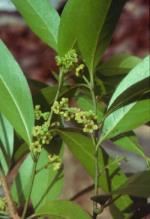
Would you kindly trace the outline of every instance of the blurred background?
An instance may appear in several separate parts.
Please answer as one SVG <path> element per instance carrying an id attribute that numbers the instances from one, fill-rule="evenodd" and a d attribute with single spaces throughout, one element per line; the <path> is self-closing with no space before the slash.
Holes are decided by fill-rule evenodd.
<path id="1" fill-rule="evenodd" d="M 0 0 L 0 37 L 6 44 L 22 68 L 27 77 L 47 83 L 53 84 L 54 82 L 51 72 L 56 70 L 55 58 L 55 53 L 37 38 L 34 33 L 31 32 L 13 5 L 10 0 Z M 130 53 L 142 57 L 146 56 L 149 52 L 149 0 L 130 0 L 126 5 L 122 14 L 117 28 L 110 46 L 105 55 L 109 56 L 116 53 Z M 62 198 L 71 198 L 74 194 L 92 184 L 91 180 L 80 165 L 66 149 L 64 161 L 65 163 L 65 184 Z M 136 130 L 140 141 L 143 146 L 146 153 L 150 156 L 150 129 L 148 126 L 144 126 Z M 128 170 L 130 169 L 134 172 L 145 169 L 145 165 L 142 159 L 138 159 L 138 166 L 137 163 L 137 159 L 134 155 L 127 154 L 130 158 L 128 165 L 124 167 Z M 91 206 L 90 197 L 92 193 L 89 192 L 75 200 L 82 205 L 86 209 L 90 212 Z M 56 7 L 59 13 L 61 13 L 65 2 L 64 0 L 51 0 L 52 4 Z M 103 219 L 112 219 L 107 210 L 100 218 Z M 112 145 L 109 150 L 113 150 L 118 154 L 122 153 L 121 151 L 114 149 Z M 149 214 L 146 219 L 150 218 Z"/>

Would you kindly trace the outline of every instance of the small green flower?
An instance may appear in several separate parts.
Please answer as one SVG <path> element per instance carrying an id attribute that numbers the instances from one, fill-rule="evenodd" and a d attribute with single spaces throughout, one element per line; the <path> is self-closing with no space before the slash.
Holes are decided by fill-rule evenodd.
<path id="1" fill-rule="evenodd" d="M 82 124 L 86 122 L 86 117 L 85 112 L 81 111 L 80 111 L 76 113 L 75 116 L 75 121 L 80 124 Z"/>
<path id="2" fill-rule="evenodd" d="M 98 129 L 98 126 L 91 120 L 90 120 L 84 125 L 83 132 L 90 133 L 94 133 L 92 132 Z"/>

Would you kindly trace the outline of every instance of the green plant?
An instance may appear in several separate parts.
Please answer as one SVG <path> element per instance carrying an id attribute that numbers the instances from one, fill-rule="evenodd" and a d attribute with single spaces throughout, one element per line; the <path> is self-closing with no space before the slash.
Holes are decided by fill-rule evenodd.
<path id="1" fill-rule="evenodd" d="M 11 218 L 15 219 L 24 218 L 47 218 L 85 219 L 96 218 L 109 205 L 113 218 L 135 218 L 137 211 L 133 197 L 139 197 L 147 199 L 150 195 L 150 171 L 150 158 L 146 156 L 133 130 L 143 124 L 148 124 L 150 119 L 149 80 L 149 57 L 142 59 L 129 55 L 117 55 L 106 61 L 102 61 L 102 57 L 110 42 L 116 25 L 126 0 L 113 1 L 109 0 L 68 0 L 60 18 L 48 0 L 22 0 L 12 0 L 15 5 L 33 31 L 48 45 L 56 51 L 56 60 L 59 71 L 58 82 L 56 86 L 46 86 L 35 95 L 31 95 L 27 81 L 18 65 L 2 41 L 0 43 L 0 153 L 0 177 L 4 195 L 0 199 L 0 218 Z M 78 206 L 70 201 L 58 200 L 63 184 L 63 166 L 62 161 L 64 142 L 75 157 L 79 160 L 93 180 L 94 187 L 93 204 L 93 215 L 91 216 Z M 145 160 L 146 166 L 145 171 L 133 175 L 129 177 L 120 166 L 121 162 L 128 158 L 123 156 L 115 157 L 107 151 L 104 143 L 109 141 L 122 149 L 140 156 Z M 19 162 L 20 166 L 17 174 L 10 188 L 8 187 L 6 177 Z M 73 85 L 70 82 L 70 78 L 74 79 Z M 99 191 L 100 187 L 103 191 L 103 196 Z M 74 102 L 74 106 L 70 103 L 70 99 Z M 33 101 L 35 106 L 34 110 Z"/>

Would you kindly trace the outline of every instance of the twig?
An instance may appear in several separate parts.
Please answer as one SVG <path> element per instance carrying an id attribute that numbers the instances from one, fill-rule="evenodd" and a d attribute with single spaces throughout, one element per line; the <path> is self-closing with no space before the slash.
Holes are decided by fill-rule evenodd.
<path id="1" fill-rule="evenodd" d="M 70 198 L 70 201 L 73 201 L 82 196 L 88 192 L 91 192 L 89 191 L 93 190 L 94 186 L 94 184 L 93 184 L 89 186 L 80 191 Z"/>
<path id="2" fill-rule="evenodd" d="M 0 179 L 4 192 L 8 207 L 8 209 L 9 213 L 12 218 L 13 219 L 21 219 L 17 212 L 17 210 L 12 200 L 12 199 L 8 186 L 6 178 L 4 174 L 3 173 L 2 169 L 0 167 Z"/>

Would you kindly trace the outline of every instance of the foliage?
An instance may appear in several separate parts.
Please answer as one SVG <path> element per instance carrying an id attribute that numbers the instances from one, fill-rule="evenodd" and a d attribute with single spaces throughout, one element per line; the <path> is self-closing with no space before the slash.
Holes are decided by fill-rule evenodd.
<path id="1" fill-rule="evenodd" d="M 16 7 L 32 30 L 49 46 L 56 51 L 56 61 L 59 71 L 57 84 L 44 87 L 35 82 L 38 90 L 38 94 L 31 94 L 27 80 L 19 66 L 4 43 L 0 40 L 0 162 L 0 178 L 4 194 L 0 199 L 0 218 L 27 218 L 84 219 L 96 218 L 109 205 L 112 217 L 118 219 L 135 218 L 137 211 L 135 197 L 144 198 L 145 204 L 150 194 L 149 186 L 150 182 L 150 159 L 144 152 L 133 129 L 150 122 L 149 77 L 149 55 L 143 59 L 126 54 L 118 54 L 104 61 L 103 55 L 109 44 L 126 0 L 113 1 L 109 0 L 68 0 L 60 17 L 57 12 L 50 4 L 48 0 L 39 1 L 25 0 L 12 0 Z M 74 156 L 78 159 L 94 182 L 94 194 L 91 198 L 93 205 L 92 215 L 71 201 L 59 200 L 63 185 L 63 165 L 64 145 L 68 147 Z M 107 150 L 106 143 L 114 144 L 122 150 L 137 156 L 137 163 L 139 158 L 145 160 L 145 171 L 130 175 L 122 168 L 122 163 L 128 163 L 128 155 L 114 156 Z M 19 168 L 9 191 L 7 184 L 7 176 L 14 168 Z M 120 77 L 119 83 L 115 81 L 115 77 Z M 103 194 L 99 193 L 99 188 L 103 189 Z M 138 213 L 142 209 L 142 205 L 138 209 Z M 74 84 L 70 83 L 71 76 Z"/>

